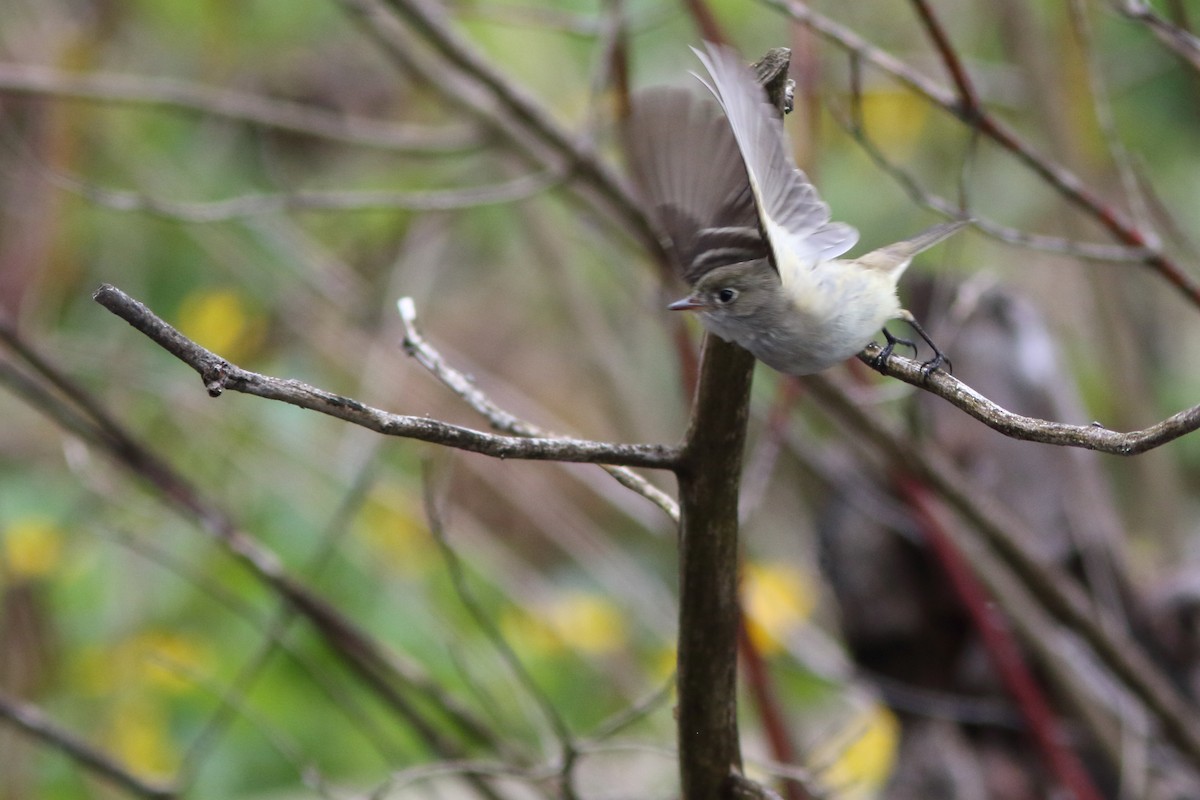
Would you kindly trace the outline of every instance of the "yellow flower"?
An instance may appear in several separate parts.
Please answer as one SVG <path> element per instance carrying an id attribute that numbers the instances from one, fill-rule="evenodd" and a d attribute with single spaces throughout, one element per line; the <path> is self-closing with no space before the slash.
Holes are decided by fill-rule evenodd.
<path id="1" fill-rule="evenodd" d="M 124 645 L 133 667 L 149 685 L 176 694 L 195 690 L 197 678 L 207 672 L 212 661 L 208 648 L 199 640 L 175 633 L 160 630 L 142 632 Z"/>
<path id="2" fill-rule="evenodd" d="M 562 643 L 547 622 L 532 615 L 520 608 L 505 607 L 501 613 L 498 622 L 501 633 L 505 639 L 517 652 L 527 656 L 540 657 L 561 651 Z"/>
<path id="3" fill-rule="evenodd" d="M 595 594 L 582 592 L 569 592 L 558 598 L 549 611 L 549 625 L 565 644 L 589 655 L 605 655 L 620 649 L 625 643 L 625 626 L 620 611 L 607 599 Z"/>
<path id="4" fill-rule="evenodd" d="M 3 545 L 3 564 L 8 574 L 14 578 L 34 578 L 46 576 L 60 565 L 62 558 L 62 534 L 58 527 L 47 519 L 31 516 L 18 519 L 4 530 Z"/>
<path id="5" fill-rule="evenodd" d="M 500 614 L 499 625 L 502 633 L 519 651 L 539 656 L 557 653 L 565 649 L 573 649 L 592 656 L 609 654 L 623 647 L 626 641 L 624 620 L 619 610 L 605 598 L 587 592 L 565 592 L 536 615 L 522 609 L 506 609 Z"/>
<path id="6" fill-rule="evenodd" d="M 433 541 L 422 519 L 412 512 L 419 507 L 419 503 L 401 489 L 381 487 L 373 491 L 359 516 L 356 531 L 375 557 L 382 560 L 383 566 L 407 573 L 419 573 L 436 561 L 437 553 Z"/>
<path id="7" fill-rule="evenodd" d="M 166 715 L 162 707 L 143 700 L 120 704 L 109 727 L 108 745 L 119 759 L 138 773 L 153 776 L 166 776 L 173 775 L 178 766 L 178 753 L 171 743 L 171 736 Z"/>
<path id="8" fill-rule="evenodd" d="M 815 591 L 812 581 L 799 571 L 786 566 L 746 563 L 742 578 L 742 597 L 744 617 L 748 634 L 758 649 L 766 656 L 779 651 L 781 641 L 808 619 L 815 605 Z"/>
<path id="9" fill-rule="evenodd" d="M 911 92 L 896 90 L 877 90 L 863 91 L 861 108 L 864 127 L 868 135 L 876 138 L 885 132 L 889 153 L 901 158 L 914 148 L 924 128 L 929 115 L 929 105 Z"/>
<path id="10" fill-rule="evenodd" d="M 210 289 L 190 293 L 183 301 L 178 312 L 179 328 L 187 336 L 203 346 L 232 361 L 239 361 L 252 354 L 262 343 L 265 327 L 262 319 L 251 314 L 242 300 L 235 292 L 225 289 Z"/>
<path id="11" fill-rule="evenodd" d="M 818 753 L 818 760 L 832 760 L 831 766 L 821 774 L 822 781 L 832 792 L 836 791 L 839 800 L 864 800 L 875 795 L 888 778 L 894 765 L 900 730 L 898 721 L 886 707 L 877 704 L 866 710 L 864 716 L 850 728 L 854 738 L 847 744 L 839 743 L 833 753 Z"/>

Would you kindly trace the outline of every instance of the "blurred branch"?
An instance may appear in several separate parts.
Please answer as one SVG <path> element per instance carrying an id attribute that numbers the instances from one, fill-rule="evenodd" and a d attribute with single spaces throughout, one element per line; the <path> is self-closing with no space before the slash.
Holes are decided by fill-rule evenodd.
<path id="1" fill-rule="evenodd" d="M 1116 0 L 1112 3 L 1119 13 L 1144 25 L 1161 42 L 1197 71 L 1200 72 L 1200 38 L 1181 27 L 1174 24 L 1155 13 L 1152 7 L 1144 0 Z"/>
<path id="2" fill-rule="evenodd" d="M 7 318 L 0 316 L 0 338 L 17 356 L 31 355 L 23 360 L 45 379 L 41 382 L 0 360 L 0 382 L 6 383 L 32 407 L 108 455 L 115 462 L 153 487 L 166 505 L 199 526 L 262 583 L 289 604 L 310 623 L 332 652 L 437 754 L 448 759 L 460 757 L 468 745 L 481 746 L 503 753 L 506 749 L 506 741 L 464 707 L 440 685 L 423 674 L 420 669 L 396 656 L 322 597 L 290 575 L 278 555 L 237 526 L 231 516 L 205 496 L 155 452 L 143 445 L 80 387 L 25 345 Z M 438 717 L 449 722 L 445 733 L 417 703 L 435 707 Z M 501 795 L 481 783 L 475 787 L 480 794 L 493 800 Z"/>
<path id="3" fill-rule="evenodd" d="M 1134 263 L 1144 260 L 1148 252 L 1145 247 L 1134 247 L 1083 242 L 1062 237 L 1030 233 L 1010 226 L 1002 225 L 981 215 L 978 209 L 972 207 L 967 196 L 957 204 L 926 190 L 917 177 L 890 160 L 869 136 L 862 121 L 861 106 L 862 97 L 856 80 L 852 86 L 851 109 L 848 115 L 834 107 L 829 109 L 834 120 L 855 140 L 877 168 L 888 174 L 916 204 L 951 217 L 970 216 L 973 228 L 1000 241 L 1033 250 L 1094 261 Z"/>
<path id="4" fill-rule="evenodd" d="M 901 475 L 898 484 L 921 530 L 923 540 L 935 557 L 958 601 L 970 617 L 996 674 L 1021 711 L 1033 743 L 1060 785 L 1076 800 L 1100 800 L 1100 795 L 1076 753 L 1068 746 L 1061 721 L 1054 713 L 1045 694 L 1017 645 L 1005 613 L 985 590 L 974 570 L 951 538 L 938 516 L 936 504 L 929 489 L 914 479 Z"/>
<path id="5" fill-rule="evenodd" d="M 52 175 L 54 182 L 76 192 L 86 199 L 102 207 L 120 211 L 147 213 L 177 221 L 193 223 L 213 223 L 251 216 L 289 211 L 352 211 L 400 209 L 414 211 L 442 211 L 505 203 L 528 198 L 562 181 L 565 176 L 554 171 L 546 171 L 491 185 L 426 191 L 384 190 L 303 190 L 273 194 L 249 194 L 218 201 L 190 202 L 164 200 L 137 192 L 105 188 L 69 176 Z"/>
<path id="6" fill-rule="evenodd" d="M 438 500 L 435 495 L 428 463 L 424 472 L 424 506 L 430 532 L 445 562 L 452 586 L 462 605 L 519 683 L 533 700 L 558 739 L 560 758 L 558 774 L 558 796 L 566 800 L 579 800 L 574 784 L 574 770 L 578 754 L 572 733 L 556 707 L 527 669 L 498 626 L 487 613 L 468 585 L 466 571 L 458 554 L 449 543 L 445 530 Z"/>
<path id="7" fill-rule="evenodd" d="M 971 124 L 986 113 L 968 73 L 940 22 L 927 0 L 910 0 L 920 18 L 953 82 L 959 98 L 961 114 L 965 121 Z"/>
<path id="8" fill-rule="evenodd" d="M 433 89 L 445 95 L 452 105 L 466 110 L 506 136 L 526 156 L 552 169 L 564 168 L 572 177 L 572 188 L 581 189 L 586 200 L 620 219 L 623 228 L 633 234 L 651 253 L 662 255 L 659 239 L 625 183 L 613 169 L 560 124 L 531 93 L 496 69 L 471 41 L 454 29 L 444 17 L 444 10 L 424 0 L 336 0 L 347 14 L 358 20 L 388 55 L 405 68 L 419 73 Z M 436 63 L 414 51 L 410 37 L 400 24 L 401 19 L 438 54 L 444 61 Z"/>
<path id="9" fill-rule="evenodd" d="M 858 405 L 828 377 L 815 374 L 804 381 L 814 397 L 851 432 L 869 442 L 872 449 L 885 457 L 892 465 L 928 485 L 986 540 L 985 554 L 996 554 L 1018 580 L 1013 584 L 1032 593 L 1047 610 L 1092 646 L 1100 660 L 1143 702 L 1160 723 L 1167 737 L 1194 763 L 1200 764 L 1200 722 L 1195 708 L 1116 620 L 1112 619 L 1089 599 L 1076 583 L 1053 568 L 1044 566 L 1023 542 L 1033 540 L 1033 534 L 1019 535 L 1022 526 L 1005 509 L 990 502 L 985 493 L 973 489 L 938 453 L 896 433 Z M 946 530 L 955 535 L 955 544 L 966 555 L 971 556 L 975 574 L 994 590 L 997 570 L 974 558 L 981 545 L 952 527 Z M 920 374 L 920 366 L 912 361 L 912 375 Z M 996 593 L 1007 608 L 1008 602 L 1001 591 Z"/>
<path id="10" fill-rule="evenodd" d="M 59 726 L 36 707 L 0 692 L 0 718 L 7 721 L 26 734 L 47 744 L 109 783 L 138 797 L 167 799 L 178 797 L 178 790 L 173 787 L 151 782 L 134 774 L 131 770 L 111 756 L 93 747 L 71 732 Z"/>
<path id="11" fill-rule="evenodd" d="M 1137 455 L 1160 446 L 1197 430 L 1200 426 L 1200 404 L 1179 412 L 1147 428 L 1124 433 L 1108 429 L 1095 422 L 1089 425 L 1076 425 L 1023 416 L 1002 408 L 950 374 L 940 370 L 929 374 L 924 373 L 919 362 L 893 354 L 882 367 L 874 362 L 880 351 L 878 345 L 870 344 L 859 357 L 861 361 L 882 374 L 896 378 L 944 399 L 994 430 L 1015 439 L 1094 450 L 1117 455 Z"/>
<path id="12" fill-rule="evenodd" d="M 272 615 L 255 625 L 261 632 L 261 643 L 232 674 L 225 692 L 211 691 L 223 701 L 198 731 L 183 756 L 179 770 L 182 783 L 187 784 L 189 776 L 198 772 L 202 763 L 245 705 L 244 701 L 277 652 L 289 655 L 330 698 L 338 710 L 349 718 L 387 761 L 397 760 L 399 754 L 380 728 L 359 702 L 339 687 L 324 679 L 320 672 L 286 644 L 286 637 L 297 617 L 295 609 L 285 602 L 280 602 Z M 334 555 L 336 544 L 349 529 L 352 521 L 366 500 L 375 479 L 373 450 L 372 455 L 360 470 L 324 527 L 317 550 L 310 558 L 305 574 L 310 581 L 316 580 Z"/>
<path id="13" fill-rule="evenodd" d="M 792 765 L 797 761 L 797 751 L 788 725 L 786 712 L 780 702 L 772 680 L 766 659 L 747 629 L 746 621 L 743 616 L 739 624 L 738 639 L 740 662 L 744 676 L 743 682 L 747 687 L 761 725 L 772 760 L 779 764 Z M 786 800 L 808 800 L 814 795 L 805 783 L 795 779 L 787 779 L 783 784 L 783 795 Z"/>
<path id="14" fill-rule="evenodd" d="M 1155 270 L 1194 305 L 1200 308 L 1200 283 L 1164 252 L 1154 233 L 1145 231 L 1091 188 L 1077 175 L 1061 164 L 1041 155 L 1027 142 L 978 103 L 968 81 L 958 88 L 967 94 L 957 95 L 935 83 L 901 60 L 870 44 L 852 30 L 815 11 L 801 0 L 764 0 L 852 55 L 865 61 L 952 114 L 1009 152 L 1068 201 L 1085 212 L 1110 232 L 1119 241 L 1133 248 L 1145 248 L 1145 253 L 1139 262 Z M 945 49 L 942 57 L 957 59 L 952 49 Z"/>
<path id="15" fill-rule="evenodd" d="M 103 103 L 156 107 L 204 113 L 264 127 L 356 145 L 407 152 L 445 154 L 458 153 L 478 147 L 483 142 L 479 132 L 468 125 L 444 126 L 440 127 L 395 123 L 347 115 L 291 101 L 172 79 L 108 73 L 73 73 L 42 65 L 0 63 L 0 92 L 6 92 Z"/>
<path id="16" fill-rule="evenodd" d="M 482 416 L 487 419 L 493 428 L 516 436 L 553 439 L 561 437 L 529 422 L 521 420 L 497 406 L 469 377 L 446 363 L 439 352 L 430 346 L 416 327 L 416 309 L 412 299 L 405 297 L 398 302 L 398 310 L 405 329 L 404 350 Z M 600 464 L 599 466 L 627 488 L 642 496 L 658 507 L 675 522 L 679 522 L 679 508 L 675 501 L 640 475 L 625 467 Z"/>
<path id="17" fill-rule="evenodd" d="M 95 299 L 200 374 L 210 395 L 218 396 L 226 389 L 280 401 L 335 417 L 386 435 L 417 439 L 494 457 L 613 464 L 672 470 L 681 458 L 677 449 L 665 445 L 617 444 L 566 438 L 529 438 L 496 436 L 427 418 L 392 414 L 294 380 L 270 377 L 242 369 L 193 342 L 153 313 L 144 305 L 115 287 L 105 283 L 93 294 Z"/>

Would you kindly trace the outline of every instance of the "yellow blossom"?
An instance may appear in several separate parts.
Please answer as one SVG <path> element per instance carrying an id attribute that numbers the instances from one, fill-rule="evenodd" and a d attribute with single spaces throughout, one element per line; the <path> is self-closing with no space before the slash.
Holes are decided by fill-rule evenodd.
<path id="1" fill-rule="evenodd" d="M 808 619 L 815 605 L 815 591 L 811 580 L 794 568 L 777 565 L 748 563 L 744 568 L 742 579 L 742 597 L 744 617 L 748 634 L 760 652 L 768 655 L 779 650 L 781 641 Z"/>
<path id="2" fill-rule="evenodd" d="M 3 565 L 8 575 L 14 578 L 35 578 L 48 575 L 59 566 L 62 558 L 62 533 L 56 525 L 44 518 L 30 516 L 21 518 L 6 527 L 3 538 Z"/>

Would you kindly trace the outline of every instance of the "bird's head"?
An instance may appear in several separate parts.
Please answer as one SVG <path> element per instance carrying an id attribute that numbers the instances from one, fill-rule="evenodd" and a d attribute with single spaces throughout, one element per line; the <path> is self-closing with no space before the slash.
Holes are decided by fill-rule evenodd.
<path id="1" fill-rule="evenodd" d="M 719 267 L 703 275 L 693 286 L 691 293 L 686 297 L 669 305 L 668 309 L 694 311 L 711 318 L 731 320 L 753 317 L 775 305 L 781 286 L 778 274 L 766 261 L 753 261 Z"/>

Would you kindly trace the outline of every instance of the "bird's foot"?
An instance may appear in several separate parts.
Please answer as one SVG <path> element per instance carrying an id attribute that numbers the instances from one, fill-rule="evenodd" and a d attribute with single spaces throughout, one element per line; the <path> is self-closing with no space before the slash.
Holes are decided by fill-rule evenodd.
<path id="1" fill-rule="evenodd" d="M 908 347 L 912 349 L 915 357 L 917 350 L 915 343 L 909 340 L 896 337 L 885 328 L 881 330 L 886 340 L 886 344 L 880 351 L 873 360 L 873 366 L 881 370 L 884 367 L 891 356 L 896 346 L 900 345 Z"/>

